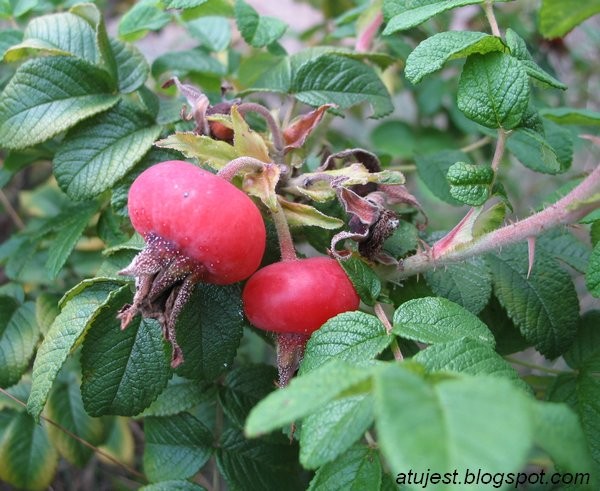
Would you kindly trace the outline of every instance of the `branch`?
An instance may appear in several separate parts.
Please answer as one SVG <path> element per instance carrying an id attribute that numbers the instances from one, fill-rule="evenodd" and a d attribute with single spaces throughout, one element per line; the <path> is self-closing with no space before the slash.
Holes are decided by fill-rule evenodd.
<path id="1" fill-rule="evenodd" d="M 592 211 L 600 207 L 600 197 L 594 195 L 600 193 L 600 165 L 598 165 L 583 181 L 564 197 L 549 207 L 527 218 L 488 233 L 476 238 L 467 244 L 460 244 L 453 248 L 444 247 L 443 251 L 436 254 L 439 250 L 438 243 L 434 244 L 430 250 L 420 252 L 404 260 L 402 270 L 395 273 L 392 278 L 399 280 L 451 263 L 461 261 L 537 236 L 550 229 L 562 225 L 575 223 Z"/>

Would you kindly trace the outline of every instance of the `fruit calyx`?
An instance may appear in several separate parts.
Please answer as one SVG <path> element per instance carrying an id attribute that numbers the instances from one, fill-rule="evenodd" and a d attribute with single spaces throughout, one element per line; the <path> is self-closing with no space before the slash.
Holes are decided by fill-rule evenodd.
<path id="1" fill-rule="evenodd" d="M 166 240 L 155 234 L 146 234 L 146 246 L 125 269 L 119 271 L 119 275 L 135 277 L 136 292 L 132 304 L 125 305 L 119 312 L 117 317 L 121 320 L 121 329 L 125 329 L 139 312 L 144 317 L 157 319 L 161 325 L 164 337 L 172 346 L 171 366 L 175 368 L 183 362 L 183 353 L 176 340 L 175 331 L 175 326 L 178 316 L 190 297 L 197 282 L 201 281 L 206 272 L 202 264 L 185 255 L 171 242 Z"/>

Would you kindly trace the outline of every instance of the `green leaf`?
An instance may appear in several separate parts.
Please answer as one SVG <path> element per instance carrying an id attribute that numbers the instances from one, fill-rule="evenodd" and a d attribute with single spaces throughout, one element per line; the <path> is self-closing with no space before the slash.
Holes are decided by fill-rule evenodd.
<path id="1" fill-rule="evenodd" d="M 366 263 L 357 257 L 351 257 L 339 262 L 351 281 L 362 301 L 368 305 L 374 305 L 381 292 L 381 281 L 374 271 L 368 267 Z"/>
<path id="2" fill-rule="evenodd" d="M 212 443 L 213 437 L 209 429 L 204 426 L 200 421 L 190 414 L 181 413 L 167 417 L 148 417 L 144 419 L 144 428 L 145 442 L 143 460 L 145 474 L 151 482 L 182 478 L 189 478 L 196 474 L 210 458 L 212 451 Z"/>
<path id="3" fill-rule="evenodd" d="M 490 190 L 489 189 L 494 177 L 494 172 L 491 167 L 468 164 L 464 162 L 457 162 L 448 168 L 447 178 L 450 185 L 450 193 L 452 197 L 461 202 L 473 206 L 480 206 L 488 199 Z"/>
<path id="4" fill-rule="evenodd" d="M 160 133 L 160 127 L 154 124 L 153 119 L 123 99 L 119 104 L 102 114 L 87 120 L 69 132 L 54 158 L 54 174 L 61 188 L 75 201 L 94 197 L 112 186 L 119 180 L 144 156 Z"/>
<path id="5" fill-rule="evenodd" d="M 139 487 L 139 491 L 206 491 L 204 487 L 186 480 L 168 480 L 146 485 L 140 488 Z"/>
<path id="6" fill-rule="evenodd" d="M 140 88 L 144 84 L 148 77 L 150 69 L 144 55 L 134 46 L 111 38 L 110 43 L 117 66 L 119 91 L 122 93 L 130 93 Z"/>
<path id="7" fill-rule="evenodd" d="M 576 0 L 542 0 L 542 4 L 539 13 L 539 26 L 541 34 L 546 38 L 551 38 L 562 37 L 586 19 L 596 14 L 600 13 L 600 0 L 591 0 L 584 2 Z"/>
<path id="8" fill-rule="evenodd" d="M 21 42 L 23 38 L 23 32 L 19 30 L 13 29 L 3 29 L 0 33 L 0 60 L 2 60 L 5 55 L 6 51 L 13 46 Z"/>
<path id="9" fill-rule="evenodd" d="M 597 327 L 600 321 L 600 311 L 596 310 L 592 310 L 585 313 L 579 321 L 575 341 L 569 350 L 564 354 L 564 358 L 568 365 L 573 369 L 582 370 L 586 369 L 595 372 L 600 371 L 600 331 Z"/>
<path id="10" fill-rule="evenodd" d="M 180 152 L 187 158 L 197 158 L 200 162 L 209 164 L 213 168 L 218 169 L 222 168 L 230 161 L 238 157 L 238 153 L 232 145 L 224 141 L 216 140 L 204 135 L 197 135 L 191 132 L 176 132 L 163 139 L 157 141 L 155 145 L 161 148 L 167 148 L 176 150 Z"/>
<path id="11" fill-rule="evenodd" d="M 545 108 L 540 110 L 541 115 L 550 120 L 562 125 L 583 125 L 596 126 L 600 125 L 600 112 L 584 109 L 579 109 L 567 107 L 560 107 L 558 108 Z"/>
<path id="12" fill-rule="evenodd" d="M 326 491 L 345 490 L 351 491 L 368 490 L 378 490 L 381 484 L 382 474 L 382 467 L 376 450 L 363 446 L 357 445 L 346 452 L 333 462 L 326 464 L 317 471 L 309 486 L 308 490 L 313 491 L 328 490 Z"/>
<path id="13" fill-rule="evenodd" d="M 67 208 L 68 214 L 63 213 L 59 214 L 60 222 L 54 218 L 51 222 L 57 225 L 54 228 L 56 233 L 48 249 L 48 258 L 46 262 L 48 273 L 52 278 L 56 277 L 64 265 L 89 222 L 98 210 L 99 203 L 95 202 L 80 202 L 75 206 Z"/>
<path id="14" fill-rule="evenodd" d="M 126 290 L 119 290 L 92 320 L 84 341 L 81 358 L 83 376 L 81 390 L 85 408 L 89 415 L 96 416 L 108 414 L 131 416 L 138 414 L 152 403 L 166 386 L 171 375 L 167 343 L 163 340 L 161 327 L 157 321 L 152 319 L 135 319 L 126 330 L 121 330 L 117 314 L 124 305 L 131 302 L 131 293 Z"/>
<path id="15" fill-rule="evenodd" d="M 551 87 L 567 90 L 567 86 L 555 78 L 536 64 L 528 50 L 524 40 L 514 31 L 509 28 L 506 31 L 506 41 L 512 55 L 513 56 L 521 61 L 525 68 L 529 76 Z"/>
<path id="16" fill-rule="evenodd" d="M 5 388 L 17 383 L 23 374 L 28 368 L 40 335 L 40 331 L 35 318 L 35 304 L 28 302 L 21 305 L 13 298 L 0 295 L 0 387 Z"/>
<path id="17" fill-rule="evenodd" d="M 456 162 L 463 161 L 468 158 L 463 152 L 451 150 L 445 150 L 440 152 L 421 156 L 416 156 L 415 160 L 418 174 L 423 182 L 435 196 L 443 201 L 452 205 L 462 205 L 450 194 L 450 186 L 446 177 L 448 169 Z"/>
<path id="18" fill-rule="evenodd" d="M 504 249 L 501 253 L 485 257 L 492 272 L 494 292 L 510 317 L 526 339 L 548 358 L 552 359 L 564 352 L 573 342 L 579 310 L 579 304 L 573 283 L 569 275 L 557 266 L 556 262 L 542 250 L 537 250 L 532 271 L 528 278 L 528 260 L 527 247 L 524 243 Z"/>
<path id="19" fill-rule="evenodd" d="M 254 437 L 284 426 L 310 414 L 336 399 L 342 394 L 352 395 L 349 391 L 355 389 L 357 394 L 364 393 L 362 387 L 371 376 L 371 372 L 364 367 L 360 368 L 353 366 L 339 360 L 333 360 L 328 363 L 308 373 L 293 379 L 288 386 L 272 393 L 256 405 L 251 412 L 246 422 L 245 432 L 247 436 Z"/>
<path id="20" fill-rule="evenodd" d="M 78 343 L 101 307 L 113 296 L 117 293 L 121 284 L 114 282 L 99 282 L 91 284 L 87 283 L 85 288 L 63 305 L 60 314 L 56 317 L 38 350 L 33 366 L 32 379 L 32 388 L 27 404 L 28 412 L 37 419 L 46 403 L 52 384 L 70 352 Z M 69 292 L 65 295 L 69 298 Z"/>
<path id="21" fill-rule="evenodd" d="M 210 392 L 201 384 L 198 381 L 190 380 L 174 375 L 166 387 L 160 394 L 156 400 L 141 414 L 142 417 L 151 416 L 168 416 L 187 411 L 198 405 L 205 400 Z"/>
<path id="22" fill-rule="evenodd" d="M 600 245 L 597 244 L 594 248 L 590 257 L 587 270 L 586 277 L 586 286 L 589 292 L 595 297 L 600 297 Z"/>
<path id="23" fill-rule="evenodd" d="M 361 438 L 373 422 L 373 403 L 371 395 L 359 395 L 332 401 L 323 408 L 303 419 L 300 437 L 300 461 L 306 469 L 315 469 L 335 459 Z"/>
<path id="24" fill-rule="evenodd" d="M 389 20 L 386 27 L 383 32 L 383 35 L 389 35 L 401 30 L 406 30 L 416 26 L 437 15 L 448 10 L 468 5 L 484 3 L 484 0 L 418 0 L 414 1 L 400 0 L 386 0 L 385 11 Z M 498 1 L 506 1 L 504 0 L 495 0 Z"/>
<path id="25" fill-rule="evenodd" d="M 58 298 L 57 296 L 47 292 L 43 292 L 36 298 L 36 321 L 42 334 L 45 337 L 56 317 L 60 311 L 58 307 Z"/>
<path id="26" fill-rule="evenodd" d="M 429 472 L 434 469 L 440 474 L 457 472 L 458 476 L 464 476 L 467 470 L 479 469 L 482 473 L 511 472 L 519 471 L 526 463 L 532 444 L 532 428 L 530 400 L 509 382 L 497 377 L 467 377 L 442 381 L 435 385 L 430 385 L 421 377 L 398 365 L 391 365 L 386 369 L 376 374 L 374 387 L 376 422 L 379 437 L 378 442 L 391 469 L 399 470 L 397 484 L 406 484 L 407 471 L 414 473 Z M 463 490 L 465 486 L 461 483 L 445 482 L 444 490 Z"/>
<path id="27" fill-rule="evenodd" d="M 486 127 L 495 128 L 512 129 L 520 124 L 529 103 L 529 82 L 527 73 L 520 61 L 506 54 L 494 52 L 483 55 L 472 55 L 468 57 L 463 69 L 459 83 L 457 96 L 459 109 L 470 119 Z"/>
<path id="28" fill-rule="evenodd" d="M 427 75 L 441 69 L 446 62 L 454 59 L 463 58 L 475 53 L 483 54 L 494 51 L 504 52 L 506 47 L 500 38 L 482 32 L 464 31 L 448 31 L 446 32 L 438 33 L 422 41 L 411 53 L 406 60 L 405 74 L 410 83 L 417 84 Z"/>
<path id="29" fill-rule="evenodd" d="M 217 52 L 225 50 L 229 45 L 231 41 L 231 28 L 228 18 L 217 16 L 206 16 L 186 22 L 185 26 L 192 37 L 201 41 L 202 45 L 208 49 Z"/>
<path id="30" fill-rule="evenodd" d="M 241 429 L 244 425 L 247 417 L 253 407 L 275 389 L 274 381 L 277 380 L 277 372 L 272 366 L 264 365 L 245 365 L 242 367 L 236 367 L 230 372 L 226 376 L 219 394 L 219 398 L 225 414 Z"/>
<path id="31" fill-rule="evenodd" d="M 328 321 L 319 329 L 313 333 L 307 344 L 301 366 L 301 373 L 308 373 L 324 365 L 333 359 L 342 360 L 351 363 L 359 364 L 372 359 L 383 351 L 391 342 L 392 336 L 387 333 L 382 323 L 374 316 L 361 312 L 347 312 L 338 315 Z"/>
<path id="32" fill-rule="evenodd" d="M 222 433 L 217 452 L 217 464 L 231 491 L 279 491 L 283 489 L 291 491 L 299 491 L 303 489 L 301 479 L 296 445 L 291 445 L 289 440 L 281 435 L 276 438 L 253 440 L 246 440 L 241 431 L 235 428 L 229 428 Z"/>
<path id="33" fill-rule="evenodd" d="M 374 108 L 372 117 L 377 118 L 387 115 L 394 109 L 388 92 L 384 84 L 372 68 L 359 61 L 347 57 L 332 55 L 324 55 L 303 64 L 298 70 L 291 82 L 290 91 L 300 101 L 315 107 L 332 103 L 337 105 L 342 110 L 363 102 L 367 102 Z"/>
<path id="34" fill-rule="evenodd" d="M 285 33 L 287 26 L 283 21 L 269 16 L 259 16 L 255 9 L 243 0 L 236 0 L 235 5 L 235 17 L 238 28 L 242 36 L 247 43 L 254 47 L 260 48 L 271 44 L 278 40 Z"/>
<path id="35" fill-rule="evenodd" d="M 95 114 L 107 110 L 119 101 L 119 96 L 113 95 L 105 72 L 77 58 L 58 56 L 31 60 L 21 65 L 2 93 L 3 97 L 0 103 L 0 146 L 16 149 L 29 147 L 44 141 L 73 126 L 78 122 Z"/>
<path id="36" fill-rule="evenodd" d="M 49 417 L 64 428 L 91 444 L 96 446 L 103 442 L 105 435 L 104 423 L 99 419 L 90 417 L 84 409 L 78 382 L 74 381 L 62 381 L 54 386 L 49 398 L 47 409 Z M 49 426 L 48 431 L 52 442 L 63 456 L 71 463 L 79 467 L 85 466 L 94 453 L 89 447 L 84 445 L 62 430 L 54 426 Z"/>
<path id="37" fill-rule="evenodd" d="M 41 16 L 33 19 L 27 26 L 23 35 L 23 40 L 20 44 L 12 46 L 5 54 L 5 61 L 12 62 L 33 55 L 72 55 L 94 64 L 100 60 L 96 46 L 95 33 L 91 26 L 82 18 L 71 13 L 65 12 Z"/>
<path id="38" fill-rule="evenodd" d="M 490 297 L 492 288 L 490 271 L 485 262 L 479 258 L 460 263 L 451 264 L 444 268 L 426 272 L 424 276 L 429 286 L 435 294 L 460 305 L 474 314 L 478 314 L 487 304 Z"/>
<path id="39" fill-rule="evenodd" d="M 400 306 L 394 314 L 393 323 L 393 333 L 405 338 L 426 343 L 441 343 L 455 340 L 465 337 L 494 346 L 494 337 L 487 327 L 473 314 L 459 305 L 444 298 L 432 297 L 425 297 L 407 301 Z"/>
<path id="40" fill-rule="evenodd" d="M 576 374 L 565 374 L 557 376 L 554 383 L 547 391 L 547 400 L 558 402 L 567 402 L 575 411 L 579 417 L 594 464 L 594 473 L 596 482 L 600 465 L 600 429 L 598 425 L 600 418 L 600 382 L 595 374 L 586 369 Z M 550 448 L 550 442 L 546 442 L 546 448 L 548 452 L 553 451 L 552 458 L 567 459 L 565 455 L 553 446 Z M 556 434 L 554 432 L 547 436 L 555 440 Z M 576 446 L 566 444 L 564 450 L 569 452 L 569 447 Z M 543 437 L 536 436 L 543 445 Z M 573 456 L 581 455 L 582 451 L 577 451 Z M 564 463 L 571 463 L 571 458 Z M 576 429 L 574 435 L 579 434 Z"/>
<path id="41" fill-rule="evenodd" d="M 26 489 L 35 491 L 47 489 L 53 480 L 58 462 L 58 454 L 48 437 L 45 423 L 38 425 L 31 416 L 24 412 L 14 412 L 12 418 L 3 431 L 0 443 L 0 479 L 19 489 Z"/>
<path id="42" fill-rule="evenodd" d="M 544 136 L 529 129 L 519 128 L 512 134 L 507 143 L 508 150 L 516 156 L 523 165 L 535 171 L 551 174 L 556 174 L 564 172 L 570 168 L 572 162 L 573 144 L 570 132 L 549 121 L 544 121 Z"/>
<path id="43" fill-rule="evenodd" d="M 155 0 L 143 0 L 134 4 L 133 7 L 122 16 L 119 22 L 118 33 L 121 38 L 129 41 L 133 41 L 143 37 L 150 31 L 156 31 L 160 29 L 170 22 L 171 18 L 170 14 L 162 10 L 159 6 L 159 2 Z"/>
<path id="44" fill-rule="evenodd" d="M 214 75 L 220 78 L 225 76 L 226 71 L 224 66 L 217 60 L 201 49 L 191 49 L 191 50 L 172 52 L 160 56 L 152 63 L 151 70 L 152 75 L 156 80 L 162 75 L 167 72 L 172 76 L 177 76 L 181 78 L 196 74 L 203 74 Z"/>
<path id="45" fill-rule="evenodd" d="M 205 4 L 210 0 L 165 0 L 164 3 L 166 8 L 175 9 L 188 9 L 200 6 Z"/>
<path id="46" fill-rule="evenodd" d="M 591 472 L 592 468 L 592 462 L 589 449 L 586 444 L 586 439 L 576 413 L 568 406 L 564 404 L 536 401 L 533 403 L 534 439 L 535 443 L 551 457 L 558 468 L 563 472 L 568 471 L 575 473 Z"/>
<path id="47" fill-rule="evenodd" d="M 515 369 L 488 344 L 484 344 L 473 339 L 467 338 L 461 338 L 454 341 L 432 345 L 416 354 L 413 359 L 422 364 L 430 371 L 448 371 L 461 372 L 473 375 L 488 375 L 501 377 L 512 381 L 517 386 L 526 391 L 530 390 L 526 383 L 521 379 Z"/>
<path id="48" fill-rule="evenodd" d="M 184 362 L 177 370 L 177 374 L 192 379 L 213 380 L 231 366 L 243 334 L 242 326 L 244 325 L 239 285 L 221 286 L 200 283 L 196 285 L 194 292 L 179 317 L 177 324 L 177 340 L 183 351 Z"/>
<path id="49" fill-rule="evenodd" d="M 329 230 L 340 228 L 345 223 L 341 219 L 329 216 L 321 212 L 314 207 L 305 204 L 288 201 L 283 199 L 278 199 L 283 209 L 289 226 L 292 227 L 302 227 L 311 226 Z"/>
<path id="50" fill-rule="evenodd" d="M 570 233 L 565 233 L 564 229 L 557 228 L 549 231 L 538 237 L 536 241 L 536 249 L 542 249 L 549 255 L 565 263 L 579 272 L 584 273 L 587 269 L 590 253 L 589 246 Z"/>

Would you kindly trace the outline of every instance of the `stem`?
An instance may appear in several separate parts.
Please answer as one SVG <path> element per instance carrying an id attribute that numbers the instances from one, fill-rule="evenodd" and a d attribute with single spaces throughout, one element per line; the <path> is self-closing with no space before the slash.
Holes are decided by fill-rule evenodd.
<path id="1" fill-rule="evenodd" d="M 571 373 L 569 372 L 550 368 L 537 365 L 530 363 L 511 357 L 505 357 L 505 360 L 511 363 L 515 364 L 535 370 L 551 374 L 555 374 L 557 375 L 567 373 Z"/>
<path id="2" fill-rule="evenodd" d="M 243 116 L 249 112 L 255 112 L 261 115 L 265 119 L 270 130 L 276 154 L 275 163 L 281 163 L 283 159 L 284 149 L 285 145 L 283 135 L 281 128 L 267 108 L 259 104 L 247 102 L 236 106 L 241 116 Z"/>
<path id="3" fill-rule="evenodd" d="M 399 280 L 451 263 L 464 260 L 476 256 L 537 236 L 551 228 L 576 222 L 592 211 L 600 207 L 600 199 L 585 204 L 586 199 L 593 198 L 600 190 L 600 164 L 577 186 L 569 193 L 557 202 L 543 210 L 527 218 L 488 233 L 477 238 L 457 249 L 448 247 L 436 255 L 432 254 L 432 250 L 421 252 L 405 259 L 401 270 L 394 273 L 394 279 Z M 435 244 L 432 249 L 436 248 Z"/>
<path id="4" fill-rule="evenodd" d="M 393 336 L 390 347 L 394 355 L 395 360 L 399 361 L 403 361 L 403 356 L 397 341 L 396 337 L 392 335 L 392 331 L 393 327 L 388 318 L 381 304 L 377 302 L 374 306 L 374 311 L 377 317 L 382 323 L 386 329 L 387 333 Z"/>
<path id="5" fill-rule="evenodd" d="M 486 136 L 460 149 L 460 151 L 464 153 L 468 153 L 473 151 L 486 145 L 491 142 L 491 138 L 488 136 Z"/>
<path id="6" fill-rule="evenodd" d="M 0 189 L 0 202 L 10 217 L 17 228 L 21 230 L 25 229 L 25 225 L 23 221 L 2 189 Z"/>
<path id="7" fill-rule="evenodd" d="M 246 156 L 242 156 L 231 161 L 216 173 L 216 174 L 226 180 L 231 182 L 236 175 L 244 171 L 260 171 L 264 169 L 266 163 L 252 157 Z"/>
<path id="8" fill-rule="evenodd" d="M 54 426 L 78 442 L 90 449 L 97 454 L 103 457 L 118 466 L 121 467 L 131 474 L 145 481 L 146 479 L 144 475 L 126 464 L 119 461 L 112 456 L 65 428 L 51 419 L 44 416 L 45 415 L 40 415 L 41 419 Z M 27 409 L 27 404 L 6 391 L 6 390 L 0 387 L 0 392 L 18 404 Z"/>
<path id="9" fill-rule="evenodd" d="M 482 6 L 486 15 L 486 16 L 491 28 L 492 34 L 497 37 L 501 37 L 501 34 L 499 28 L 493 9 L 493 4 L 490 0 L 486 0 L 486 1 Z"/>
<path id="10" fill-rule="evenodd" d="M 497 174 L 499 167 L 505 151 L 506 142 L 508 134 L 507 132 L 500 128 L 498 131 L 498 137 L 494 154 L 491 166 L 495 174 Z"/>
<path id="11" fill-rule="evenodd" d="M 277 211 L 271 213 L 272 218 L 275 225 L 279 243 L 282 261 L 290 261 L 297 260 L 297 256 L 295 250 L 293 240 L 285 214 L 280 202 L 277 199 Z"/>

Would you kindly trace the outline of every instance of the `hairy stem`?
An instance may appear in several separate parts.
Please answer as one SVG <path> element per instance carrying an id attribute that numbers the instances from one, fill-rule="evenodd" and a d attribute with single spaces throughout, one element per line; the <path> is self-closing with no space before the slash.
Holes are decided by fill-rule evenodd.
<path id="1" fill-rule="evenodd" d="M 600 166 L 597 166 L 583 181 L 564 197 L 540 212 L 534 214 L 527 218 L 505 226 L 474 239 L 469 244 L 462 244 L 457 248 L 447 247 L 436 255 L 436 244 L 429 250 L 420 252 L 405 259 L 402 268 L 394 274 L 392 279 L 399 280 L 451 263 L 465 260 L 539 235 L 552 228 L 576 222 L 592 211 L 600 207 L 600 199 L 593 195 L 600 193 Z"/>
<path id="2" fill-rule="evenodd" d="M 482 4 L 482 8 L 483 8 L 491 28 L 492 34 L 497 37 L 501 37 L 501 34 L 499 28 L 493 9 L 493 1 L 487 0 Z"/>
<path id="3" fill-rule="evenodd" d="M 297 257 L 294 246 L 293 240 L 285 214 L 284 210 L 279 201 L 277 201 L 277 211 L 271 213 L 275 225 L 279 243 L 282 261 L 292 261 L 297 259 Z"/>
<path id="4" fill-rule="evenodd" d="M 218 171 L 217 175 L 228 181 L 232 181 L 235 176 L 244 171 L 260 171 L 264 169 L 266 163 L 252 157 L 246 156 L 242 156 L 231 161 Z"/>
<path id="5" fill-rule="evenodd" d="M 393 327 L 388 318 L 381 304 L 377 302 L 374 307 L 374 311 L 378 319 L 382 322 L 388 334 L 392 334 Z M 390 345 L 392 352 L 396 361 L 403 361 L 404 358 L 399 346 L 399 345 L 395 336 L 393 336 L 392 341 Z"/>
<path id="6" fill-rule="evenodd" d="M 501 162 L 504 155 L 508 133 L 501 128 L 498 131 L 498 137 L 494 154 L 491 165 L 495 175 L 497 173 Z"/>
<path id="7" fill-rule="evenodd" d="M 482 138 L 468 145 L 467 145 L 460 149 L 460 151 L 464 153 L 468 153 L 480 148 L 486 145 L 491 142 L 492 139 L 488 136 L 486 136 Z"/>
<path id="8" fill-rule="evenodd" d="M 270 130 L 276 155 L 274 161 L 277 163 L 282 163 L 285 145 L 282 131 L 280 126 L 267 108 L 259 104 L 246 102 L 237 106 L 239 113 L 243 116 L 249 112 L 254 112 L 261 115 L 265 120 Z"/>

